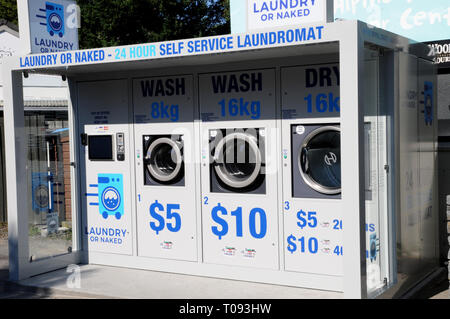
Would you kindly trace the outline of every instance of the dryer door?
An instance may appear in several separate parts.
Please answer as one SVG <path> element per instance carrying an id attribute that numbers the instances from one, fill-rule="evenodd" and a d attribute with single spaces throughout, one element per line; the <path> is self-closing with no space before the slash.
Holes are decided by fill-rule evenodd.
<path id="1" fill-rule="evenodd" d="M 147 149 L 146 158 L 146 167 L 152 178 L 159 182 L 169 184 L 174 182 L 179 179 L 182 169 L 183 158 L 182 151 L 182 146 L 181 142 L 173 140 L 167 137 L 160 137 L 152 141 Z"/>
<path id="2" fill-rule="evenodd" d="M 335 195 L 341 193 L 341 172 L 340 149 L 340 128 L 333 126 L 324 126 L 311 132 L 304 140 L 299 153 L 298 164 L 300 173 L 306 184 L 318 192 L 329 195 Z"/>
<path id="3" fill-rule="evenodd" d="M 220 140 L 217 145 L 214 152 L 215 172 L 218 179 L 227 186 L 233 189 L 240 189 L 250 187 L 257 182 L 262 166 L 262 155 L 256 137 L 249 134 L 237 132 L 227 135 Z"/>

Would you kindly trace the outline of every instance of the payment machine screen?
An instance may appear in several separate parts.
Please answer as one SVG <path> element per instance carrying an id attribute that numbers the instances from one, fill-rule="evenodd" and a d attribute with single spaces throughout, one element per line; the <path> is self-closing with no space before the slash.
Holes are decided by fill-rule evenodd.
<path id="1" fill-rule="evenodd" d="M 89 160 L 113 160 L 112 139 L 112 135 L 102 135 L 100 136 L 89 136 L 89 143 L 88 141 L 89 149 Z"/>

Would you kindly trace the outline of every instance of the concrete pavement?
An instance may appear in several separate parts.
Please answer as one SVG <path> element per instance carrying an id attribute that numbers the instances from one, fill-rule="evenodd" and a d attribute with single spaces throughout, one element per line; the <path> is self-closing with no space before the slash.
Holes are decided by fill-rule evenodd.
<path id="1" fill-rule="evenodd" d="M 9 277 L 8 244 L 7 240 L 0 239 L 0 299 L 81 299 L 106 298 L 102 296 L 95 296 L 84 293 L 76 292 L 68 292 L 60 291 L 46 287 L 47 288 L 41 287 L 26 286 L 14 283 L 8 281 Z"/>
<path id="2" fill-rule="evenodd" d="M 21 285 L 40 287 L 50 287 L 67 293 L 82 292 L 87 294 L 108 296 L 116 298 L 139 299 L 341 299 L 344 295 L 340 293 L 255 283 L 229 280 L 167 273 L 106 266 L 84 265 L 79 268 L 78 287 L 74 287 L 77 283 L 72 272 L 68 272 L 64 269 L 34 277 L 20 282 Z"/>
<path id="3" fill-rule="evenodd" d="M 66 268 L 37 276 L 15 283 L 5 282 L 8 278 L 8 250 L 7 241 L 0 239 L 0 298 L 37 298 L 41 299 L 70 298 L 115 298 L 150 299 L 172 299 L 176 298 L 185 299 L 282 299 L 323 299 L 342 298 L 342 294 L 333 292 L 271 285 L 211 278 L 175 274 L 115 267 L 91 265 L 83 265 L 79 267 L 77 272 L 68 272 Z M 80 278 L 74 278 L 78 273 Z"/>
<path id="4" fill-rule="evenodd" d="M 0 299 L 6 298 L 47 299 L 79 299 L 104 298 L 155 299 L 340 299 L 344 296 L 340 293 L 255 283 L 237 281 L 158 272 L 115 267 L 92 265 L 84 265 L 75 267 L 75 272 L 63 269 L 33 277 L 16 283 L 7 282 L 8 274 L 8 262 L 7 241 L 0 239 Z M 434 295 L 431 299 L 450 299 L 449 290 Z"/>

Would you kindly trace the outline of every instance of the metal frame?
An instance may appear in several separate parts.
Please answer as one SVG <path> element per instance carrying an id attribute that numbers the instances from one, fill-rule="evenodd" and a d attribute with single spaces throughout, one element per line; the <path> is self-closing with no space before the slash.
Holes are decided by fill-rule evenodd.
<path id="1" fill-rule="evenodd" d="M 226 267 L 215 265 L 203 265 L 199 263 L 180 263 L 176 265 L 164 260 L 154 260 L 136 257 L 136 245 L 133 245 L 133 257 L 83 252 L 80 240 L 81 230 L 79 216 L 80 209 L 79 194 L 72 194 L 72 205 L 74 209 L 74 236 L 77 240 L 72 254 L 41 261 L 29 263 L 28 250 L 28 230 L 27 201 L 20 200 L 28 197 L 27 180 L 24 168 L 26 164 L 22 83 L 22 72 L 33 72 L 64 75 L 68 77 L 71 100 L 69 107 L 71 161 L 75 163 L 79 160 L 78 139 L 76 81 L 86 79 L 107 79 L 118 78 L 133 71 L 133 78 L 144 75 L 145 63 L 155 69 L 157 63 L 160 70 L 166 66 L 178 67 L 186 62 L 197 65 L 226 62 L 232 65 L 234 61 L 246 60 L 248 65 L 252 64 L 252 55 L 265 54 L 274 57 L 296 52 L 302 53 L 303 45 L 327 42 L 337 42 L 339 46 L 339 59 L 341 74 L 341 103 L 347 106 L 341 109 L 341 134 L 342 178 L 342 203 L 345 228 L 343 244 L 346 250 L 343 258 L 344 266 L 344 274 L 341 283 L 328 284 L 330 289 L 343 290 L 345 298 L 366 298 L 365 222 L 364 161 L 364 153 L 363 140 L 364 134 L 362 81 L 364 72 L 364 46 L 370 44 L 392 50 L 417 50 L 416 55 L 427 59 L 427 50 L 425 46 L 410 48 L 410 41 L 404 38 L 357 21 L 342 21 L 321 25 L 324 38 L 320 40 L 310 40 L 303 43 L 276 44 L 252 48 L 229 48 L 212 54 L 198 53 L 187 53 L 174 59 L 159 56 L 143 59 L 132 59 L 63 65 L 59 64 L 49 67 L 22 67 L 21 57 L 8 58 L 3 66 L 5 101 L 5 130 L 9 134 L 5 136 L 6 152 L 6 173 L 9 186 L 7 192 L 9 227 L 10 274 L 12 280 L 19 280 L 30 276 L 66 266 L 71 263 L 88 262 L 137 268 L 164 269 L 166 271 L 181 272 L 206 276 L 220 276 Z M 291 275 L 264 271 L 256 269 L 244 270 L 238 268 L 232 273 L 228 273 L 225 278 L 251 280 L 291 285 Z M 72 165 L 72 193 L 79 190 L 79 174 L 76 167 Z M 310 288 L 320 284 L 326 285 L 327 278 L 311 275 L 308 280 Z M 129 49 L 134 46 L 104 48 L 106 56 L 114 54 L 115 50 Z M 87 75 L 82 75 L 87 69 L 94 71 Z M 287 27 L 269 31 L 287 30 Z M 174 46 L 184 40 L 172 42 Z M 133 221 L 133 233 L 137 229 Z M 196 133 L 200 129 L 196 123 Z M 58 58 L 65 53 L 58 53 Z M 193 102 L 198 104 L 198 98 Z"/>
<path id="2" fill-rule="evenodd" d="M 14 71 L 5 66 L 3 73 L 5 81 L 4 90 L 6 107 L 4 111 L 5 127 L 9 134 L 5 136 L 6 174 L 8 185 L 7 192 L 7 199 L 9 247 L 10 280 L 18 280 L 67 266 L 69 264 L 79 264 L 81 254 L 78 250 L 79 244 L 79 227 L 74 226 L 74 253 L 45 259 L 30 263 L 28 240 L 28 201 L 24 201 L 23 198 L 28 198 L 28 192 L 26 170 L 26 147 L 27 143 L 25 131 L 22 82 L 22 72 Z M 75 195 L 77 183 L 74 169 L 72 166 L 71 179 L 73 187 L 71 193 Z M 71 139 L 70 146 L 72 154 L 75 149 L 73 142 L 73 127 L 70 128 Z M 74 121 L 73 110 L 69 107 L 69 122 Z M 73 222 L 75 226 L 78 222 L 77 214 L 73 214 Z M 75 155 L 71 154 L 71 162 Z M 78 208 L 76 202 L 73 207 Z"/>

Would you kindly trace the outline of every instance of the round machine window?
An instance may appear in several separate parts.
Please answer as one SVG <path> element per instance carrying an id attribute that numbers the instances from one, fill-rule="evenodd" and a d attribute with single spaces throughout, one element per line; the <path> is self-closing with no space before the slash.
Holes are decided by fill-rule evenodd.
<path id="1" fill-rule="evenodd" d="M 147 151 L 147 157 L 149 160 L 147 168 L 153 178 L 161 182 L 170 182 L 177 178 L 182 166 L 182 155 L 179 143 L 176 142 L 168 138 L 159 138 L 151 143 Z"/>
<path id="2" fill-rule="evenodd" d="M 218 142 L 214 152 L 215 170 L 217 177 L 226 185 L 233 188 L 244 188 L 249 186 L 256 181 L 260 173 L 262 157 L 261 152 L 258 146 L 256 137 L 249 134 L 241 133 L 233 133 L 226 136 Z"/>
<path id="3" fill-rule="evenodd" d="M 331 195 L 335 195 L 341 193 L 341 172 L 340 149 L 340 131 L 338 127 L 330 126 L 326 126 L 312 131 L 305 139 L 300 149 L 298 161 L 300 173 L 305 182 L 313 189 L 321 193 Z"/>

